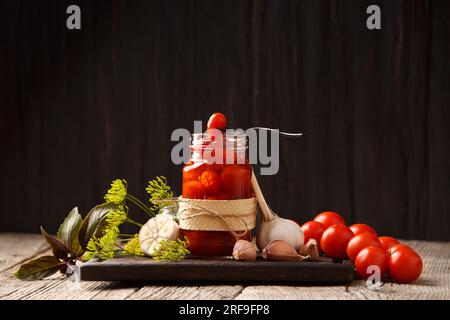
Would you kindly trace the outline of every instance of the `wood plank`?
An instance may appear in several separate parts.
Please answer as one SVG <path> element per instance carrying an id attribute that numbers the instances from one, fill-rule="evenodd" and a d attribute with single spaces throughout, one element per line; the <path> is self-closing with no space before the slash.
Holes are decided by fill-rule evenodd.
<path id="1" fill-rule="evenodd" d="M 233 299 L 241 293 L 244 287 L 240 285 L 228 286 L 223 285 L 219 286 L 145 286 L 129 297 L 128 299 L 137 300 L 168 300 L 172 299 L 179 300 L 185 299 L 204 300 L 223 300 L 221 299 L 229 300 Z"/>
<path id="2" fill-rule="evenodd" d="M 272 300 L 329 300 L 333 299 L 342 300 L 351 300 L 355 298 L 347 291 L 347 286 L 249 286 L 244 289 L 240 295 L 236 297 L 236 300 L 261 300 L 265 299 Z"/>
<path id="3" fill-rule="evenodd" d="M 37 300 L 50 299 L 123 299 L 137 291 L 140 287 L 121 288 L 120 284 L 108 282 L 87 282 L 73 283 L 67 280 L 65 276 L 60 274 L 56 274 L 44 280 L 36 281 L 21 281 L 14 278 L 11 274 L 19 265 L 33 258 L 43 255 L 52 253 L 48 246 L 39 234 L 17 234 L 1 233 L 0 238 L 0 299 L 7 300 L 33 299 Z"/>
<path id="4" fill-rule="evenodd" d="M 349 288 L 349 293 L 358 299 L 385 299 L 389 300 L 402 299 L 450 299 L 450 243 L 446 242 L 405 241 L 402 241 L 417 251 L 422 256 L 424 267 L 421 277 L 415 283 L 409 284 L 396 284 L 392 283 L 386 284 L 378 290 L 370 290 L 362 285 L 353 284 Z"/>
<path id="5" fill-rule="evenodd" d="M 43 240 L 40 234 L 28 234 L 0 233 L 0 273 L 10 269 L 17 265 L 22 263 L 29 259 L 41 254 L 49 248 L 48 244 Z"/>
<path id="6" fill-rule="evenodd" d="M 402 299 L 450 299 L 450 243 L 446 242 L 402 241 L 417 251 L 422 257 L 424 265 L 424 269 L 422 274 L 418 281 L 412 284 L 395 284 L 387 283 L 377 290 L 371 290 L 366 287 L 364 281 L 355 281 L 348 287 L 343 286 L 311 287 L 285 286 L 252 286 L 246 287 L 236 299 L 303 299 L 312 300 L 335 299 L 339 300 L 344 299 L 352 300 L 357 299 L 385 299 L 389 300 Z"/>
<path id="7" fill-rule="evenodd" d="M 151 281 L 159 283 L 195 284 L 204 283 L 255 284 L 269 283 L 276 284 L 291 284 L 295 283 L 320 284 L 346 284 L 351 282 L 354 277 L 353 265 L 349 263 L 307 262 L 274 262 L 261 259 L 253 262 L 244 262 L 227 259 L 208 260 L 204 259 L 188 259 L 177 262 L 157 261 L 147 258 L 132 258 L 128 257 L 113 259 L 101 262 L 90 262 L 79 265 L 80 278 L 84 280 L 105 281 L 113 280 L 126 281 Z"/>
<path id="8" fill-rule="evenodd" d="M 48 279 L 41 281 L 19 281 L 10 276 L 13 267 L 32 256 L 50 253 L 45 248 L 39 235 L 22 235 L 0 234 L 0 253 L 1 267 L 4 271 L 0 273 L 0 299 L 35 299 L 39 300 L 50 299 L 236 299 L 309 299 L 387 299 L 391 300 L 400 299 L 450 299 L 450 242 L 403 241 L 408 245 L 417 250 L 424 260 L 424 270 L 422 276 L 416 283 L 407 285 L 386 284 L 378 290 L 370 290 L 365 287 L 363 281 L 355 281 L 349 286 L 269 286 L 265 285 L 245 287 L 241 285 L 209 286 L 144 285 L 137 283 L 109 282 L 100 281 L 73 283 L 67 280 L 63 275 L 57 274 Z"/>

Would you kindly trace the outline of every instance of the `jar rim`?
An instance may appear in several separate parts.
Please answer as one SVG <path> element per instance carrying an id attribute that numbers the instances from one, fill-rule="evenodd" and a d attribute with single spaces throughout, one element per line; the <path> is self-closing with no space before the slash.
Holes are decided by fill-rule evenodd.
<path id="1" fill-rule="evenodd" d="M 222 132 L 222 140 L 216 140 L 216 135 L 213 135 L 207 132 L 202 133 L 195 133 L 191 135 L 191 149 L 198 150 L 209 150 L 213 149 L 217 147 L 222 148 L 224 145 L 227 150 L 246 150 L 248 147 L 248 142 L 247 135 L 243 132 L 235 132 L 231 134 L 226 132 Z"/>

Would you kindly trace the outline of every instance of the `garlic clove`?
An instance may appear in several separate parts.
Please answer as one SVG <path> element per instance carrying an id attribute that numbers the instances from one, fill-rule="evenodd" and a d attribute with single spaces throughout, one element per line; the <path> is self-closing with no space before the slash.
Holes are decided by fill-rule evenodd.
<path id="1" fill-rule="evenodd" d="M 274 240 L 265 247 L 262 252 L 262 257 L 267 260 L 272 261 L 301 261 L 306 260 L 309 258 L 297 254 L 296 250 L 290 244 L 283 240 Z"/>
<path id="2" fill-rule="evenodd" d="M 299 251 L 299 255 L 306 256 L 310 256 L 310 260 L 313 261 L 318 261 L 319 259 L 319 251 L 317 241 L 314 239 L 309 239 L 307 243 L 304 245 L 302 247 Z"/>
<path id="3" fill-rule="evenodd" d="M 255 261 L 257 256 L 255 247 L 251 242 L 244 240 L 238 240 L 235 244 L 232 255 L 233 255 L 234 259 L 240 261 Z"/>

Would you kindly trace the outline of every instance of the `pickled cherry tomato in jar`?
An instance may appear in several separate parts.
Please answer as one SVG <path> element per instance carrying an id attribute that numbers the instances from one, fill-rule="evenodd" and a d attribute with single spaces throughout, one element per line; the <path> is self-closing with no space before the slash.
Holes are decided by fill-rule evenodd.
<path id="1" fill-rule="evenodd" d="M 182 197 L 188 199 L 200 199 L 213 201 L 222 200 L 235 200 L 253 198 L 251 183 L 252 170 L 247 158 L 247 138 L 245 134 L 228 135 L 218 130 L 208 129 L 205 133 L 192 135 L 190 161 L 183 167 L 182 174 L 183 181 L 182 186 Z M 228 231 L 218 231 L 188 230 L 180 229 L 181 236 L 188 239 L 188 248 L 193 256 L 230 256 L 236 241 L 235 237 Z M 233 230 L 242 235 L 241 239 L 251 240 L 251 230 Z"/>

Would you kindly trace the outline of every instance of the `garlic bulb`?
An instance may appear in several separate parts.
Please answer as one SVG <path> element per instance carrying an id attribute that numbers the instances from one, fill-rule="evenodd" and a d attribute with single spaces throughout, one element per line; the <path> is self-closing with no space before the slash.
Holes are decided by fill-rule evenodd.
<path id="1" fill-rule="evenodd" d="M 258 248 L 261 250 L 267 246 L 271 242 L 277 240 L 282 240 L 286 242 L 290 245 L 297 251 L 303 246 L 304 242 L 304 236 L 303 231 L 298 224 L 291 220 L 278 217 L 279 216 L 274 216 L 271 220 L 267 221 L 263 221 L 261 225 L 256 239 Z"/>
<path id="2" fill-rule="evenodd" d="M 256 242 L 259 250 L 263 250 L 270 242 L 277 240 L 284 240 L 289 244 L 297 251 L 304 245 L 304 235 L 303 231 L 298 224 L 291 220 L 282 218 L 273 213 L 267 204 L 254 174 L 253 172 L 251 179 L 253 190 L 257 199 L 257 201 L 263 215 L 263 221 L 257 234 Z"/>
<path id="3" fill-rule="evenodd" d="M 179 235 L 179 228 L 177 223 L 172 219 L 166 215 L 159 214 L 155 217 L 150 219 L 147 223 L 142 226 L 139 235 L 139 241 L 143 252 L 149 256 L 153 256 L 154 249 L 159 250 L 159 242 L 162 240 L 174 240 L 178 239 Z"/>

